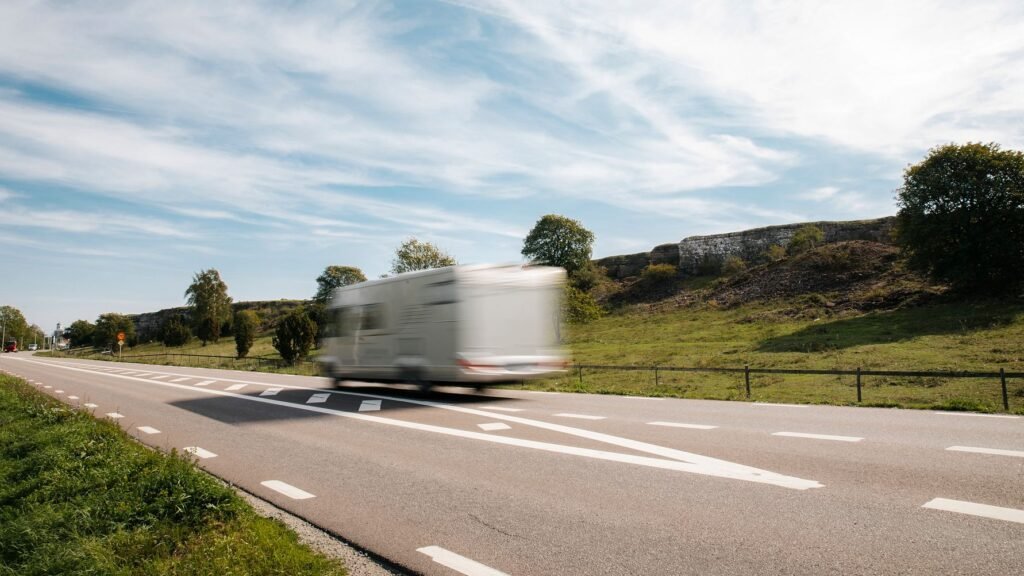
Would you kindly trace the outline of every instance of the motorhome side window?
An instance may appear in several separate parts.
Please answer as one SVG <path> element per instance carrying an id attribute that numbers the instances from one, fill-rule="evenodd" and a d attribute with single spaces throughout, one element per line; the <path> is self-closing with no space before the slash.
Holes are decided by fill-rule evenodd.
<path id="1" fill-rule="evenodd" d="M 378 330 L 384 328 L 383 308 L 381 304 L 370 304 L 362 307 L 362 330 Z"/>
<path id="2" fill-rule="evenodd" d="M 337 335 L 342 337 L 347 336 L 353 336 L 359 327 L 359 311 L 357 307 L 346 307 L 336 308 L 334 322 L 337 327 Z"/>

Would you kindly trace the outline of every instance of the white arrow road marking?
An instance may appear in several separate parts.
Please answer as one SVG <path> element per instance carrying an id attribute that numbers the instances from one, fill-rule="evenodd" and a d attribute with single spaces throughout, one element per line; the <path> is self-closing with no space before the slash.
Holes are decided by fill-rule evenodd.
<path id="1" fill-rule="evenodd" d="M 1024 524 L 1024 510 L 1000 507 L 963 501 L 940 498 L 936 498 L 921 506 L 924 508 L 954 512 L 976 516 L 1007 521 Z"/>
<path id="2" fill-rule="evenodd" d="M 193 446 L 183 448 L 183 452 L 191 454 L 199 458 L 204 459 L 213 458 L 218 455 L 200 447 Z"/>
<path id="3" fill-rule="evenodd" d="M 861 437 L 841 436 L 833 435 L 787 432 L 777 432 L 771 434 L 775 436 L 800 438 L 849 442 L 859 442 L 864 439 Z"/>
<path id="4" fill-rule="evenodd" d="M 694 424 L 673 422 L 668 422 L 658 421 L 656 422 L 649 422 L 648 425 L 682 428 L 704 430 L 709 430 L 718 428 L 718 426 Z"/>
<path id="5" fill-rule="evenodd" d="M 98 407 L 99 406 L 93 403 L 85 403 L 84 406 L 91 409 L 94 409 Z"/>
<path id="6" fill-rule="evenodd" d="M 179 377 L 181 378 L 177 378 L 169 380 L 171 382 L 181 382 L 192 379 L 188 377 Z"/>
<path id="7" fill-rule="evenodd" d="M 297 409 L 462 438 L 608 461 L 778 486 L 785 488 L 802 490 L 823 487 L 819 482 L 781 474 L 736 463 L 635 440 L 533 419 L 423 400 L 415 400 L 355 392 L 335 391 L 330 393 L 348 396 L 385 400 L 432 407 L 549 430 L 654 455 L 661 458 L 612 452 L 468 431 L 328 408 L 205 388 L 200 390 L 209 394 Z M 146 384 L 190 390 L 198 390 L 194 387 L 127 376 L 113 376 Z M 69 371 L 88 372 L 86 370 L 62 363 L 25 360 L 27 362 Z M 320 390 L 303 386 L 283 386 L 287 388 L 315 392 Z M 261 382 L 232 380 L 266 386 Z"/>
<path id="8" fill-rule="evenodd" d="M 198 386 L 206 386 L 208 385 L 216 382 L 216 380 L 204 380 L 193 385 Z"/>
<path id="9" fill-rule="evenodd" d="M 362 401 L 358 410 L 359 412 L 374 411 L 379 411 L 381 408 L 381 400 L 366 400 Z"/>
<path id="10" fill-rule="evenodd" d="M 490 423 L 478 424 L 478 427 L 486 431 L 506 430 L 511 428 L 506 424 L 502 423 L 498 422 L 499 423 Z"/>
<path id="11" fill-rule="evenodd" d="M 326 403 L 331 394 L 327 393 L 317 393 L 319 394 L 314 394 L 305 402 L 308 404 Z"/>
<path id="12" fill-rule="evenodd" d="M 592 420 L 599 420 L 606 419 L 606 417 L 602 416 L 586 415 L 582 414 L 564 413 L 558 413 L 553 416 L 562 417 L 579 419 Z"/>
<path id="13" fill-rule="evenodd" d="M 261 485 L 276 491 L 289 497 L 298 500 L 314 498 L 315 495 L 307 492 L 284 482 L 277 480 L 270 480 L 261 482 Z"/>
<path id="14" fill-rule="evenodd" d="M 1024 451 L 988 448 L 957 446 L 952 446 L 945 449 L 948 451 L 954 451 L 975 453 L 993 455 L 999 455 L 1024 458 Z"/>
<path id="15" fill-rule="evenodd" d="M 117 412 L 110 412 L 112 413 L 107 413 L 106 416 L 112 419 L 117 419 L 125 417 L 121 414 Z"/>
<path id="16" fill-rule="evenodd" d="M 148 426 L 137 427 L 137 429 L 144 433 L 152 435 L 153 434 L 157 434 L 162 433 L 158 429 Z"/>
<path id="17" fill-rule="evenodd" d="M 260 396 L 275 396 L 284 389 L 277 387 L 279 388 L 269 388 L 260 393 Z"/>
<path id="18" fill-rule="evenodd" d="M 1020 418 L 1019 416 L 1009 415 L 987 414 L 964 412 L 934 412 L 939 415 L 954 416 L 983 417 L 991 418 L 1012 419 L 1016 419 Z"/>
<path id="19" fill-rule="evenodd" d="M 507 574 L 495 569 L 470 559 L 445 549 L 437 546 L 430 546 L 417 549 L 417 551 L 428 556 L 435 562 L 462 574 L 468 576 L 508 576 Z"/>
<path id="20" fill-rule="evenodd" d="M 230 386 L 225 390 L 231 391 L 235 391 L 243 389 L 246 385 L 247 384 L 237 384 Z"/>

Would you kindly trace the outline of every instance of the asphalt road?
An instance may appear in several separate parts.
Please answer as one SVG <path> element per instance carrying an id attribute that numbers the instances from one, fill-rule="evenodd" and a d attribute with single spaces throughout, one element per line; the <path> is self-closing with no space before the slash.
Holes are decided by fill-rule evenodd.
<path id="1" fill-rule="evenodd" d="M 32 381 L 43 391 L 104 418 L 112 418 L 144 443 L 167 450 L 193 448 L 201 467 L 414 572 L 429 574 L 591 575 L 608 574 L 1024 574 L 1024 418 L 921 411 L 640 398 L 447 388 L 430 395 L 393 387 L 355 386 L 332 389 L 327 379 L 246 372 L 40 358 L 7 354 L 0 357 L 0 369 Z"/>

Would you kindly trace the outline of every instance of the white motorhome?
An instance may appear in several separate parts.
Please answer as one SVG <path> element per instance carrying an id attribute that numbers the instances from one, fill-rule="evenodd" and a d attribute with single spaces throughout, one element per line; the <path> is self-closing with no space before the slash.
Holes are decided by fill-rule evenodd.
<path id="1" fill-rule="evenodd" d="M 407 273 L 337 289 L 328 311 L 329 320 L 320 357 L 323 373 L 338 382 L 349 380 L 414 383 L 425 390 L 435 383 L 463 383 L 482 388 L 488 384 L 532 379 L 566 371 L 567 359 L 560 345 L 562 297 L 566 275 L 561 268 L 515 265 L 458 266 Z"/>

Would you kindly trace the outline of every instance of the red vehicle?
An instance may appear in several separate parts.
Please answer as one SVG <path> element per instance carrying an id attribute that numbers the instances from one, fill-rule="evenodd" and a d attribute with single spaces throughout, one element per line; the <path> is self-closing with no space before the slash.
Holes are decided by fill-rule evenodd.
<path id="1" fill-rule="evenodd" d="M 5 343 L 3 351 L 5 352 L 17 352 L 17 342 L 13 340 Z"/>

